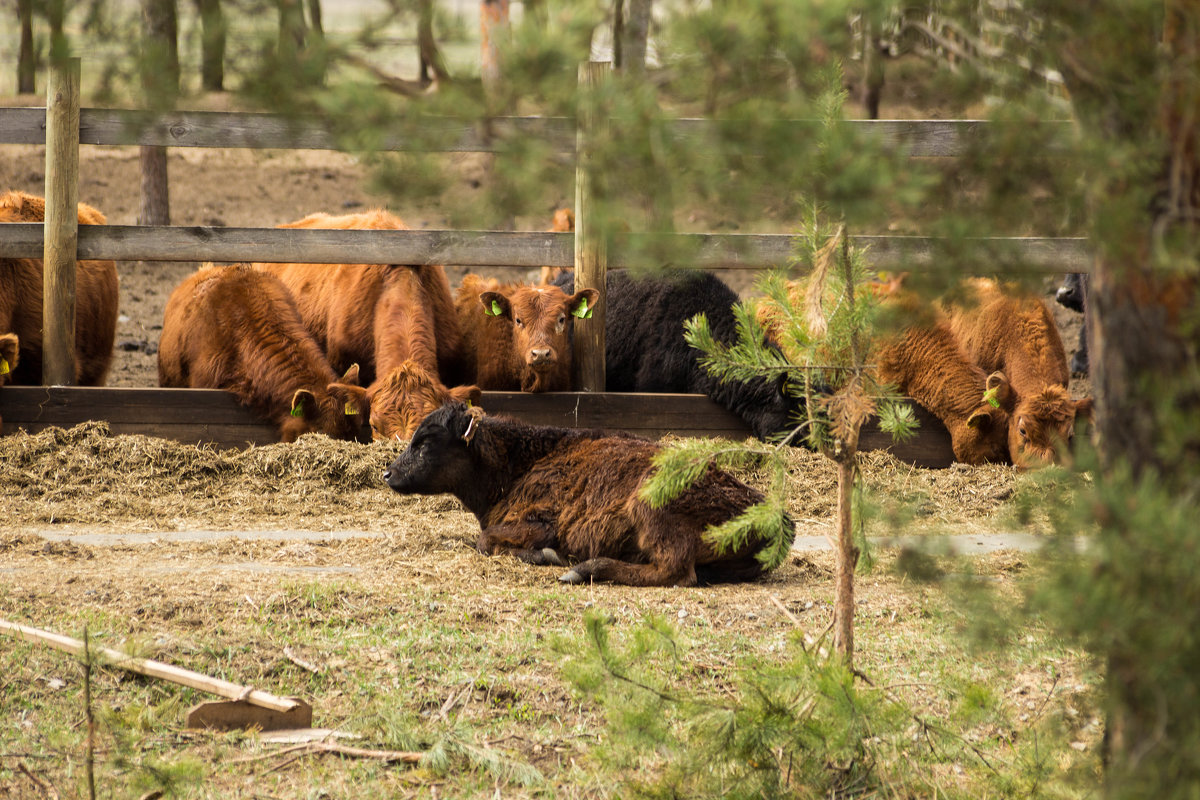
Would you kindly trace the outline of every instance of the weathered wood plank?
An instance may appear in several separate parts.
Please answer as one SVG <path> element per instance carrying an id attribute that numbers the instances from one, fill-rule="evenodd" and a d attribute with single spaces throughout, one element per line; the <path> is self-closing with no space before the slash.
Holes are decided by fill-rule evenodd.
<path id="1" fill-rule="evenodd" d="M 67 428 L 89 420 L 107 420 L 114 435 L 137 434 L 160 437 L 191 444 L 206 443 L 219 448 L 240 448 L 277 442 L 275 427 L 257 419 L 230 394 L 215 390 L 185 389 L 6 386 L 0 392 L 1 434 L 23 430 L 34 433 L 52 426 Z M 703 395 L 611 393 L 550 393 L 484 392 L 481 404 L 489 413 L 509 415 L 534 424 L 624 430 L 654 439 L 666 435 L 744 439 L 751 434 L 741 419 Z M 863 430 L 861 449 L 888 449 L 898 458 L 922 467 L 946 467 L 953 461 L 948 433 L 938 420 L 914 404 L 922 428 L 913 442 L 897 444 L 873 427 Z"/>
<path id="2" fill-rule="evenodd" d="M 182 111 L 157 113 L 126 109 L 82 108 L 79 140 L 81 144 L 353 150 L 353 142 L 340 142 L 322 118 L 292 117 L 266 113 Z M 509 117 L 492 120 L 487 131 L 474 121 L 429 117 L 422 119 L 419 137 L 393 133 L 384 136 L 376 145 L 379 150 L 441 152 L 494 152 L 502 138 L 536 136 L 551 143 L 557 153 L 570 154 L 575 150 L 575 120 L 562 117 Z M 955 157 L 1002 124 L 981 120 L 849 120 L 842 123 L 848 134 L 875 138 L 886 147 L 905 148 L 912 157 Z M 0 108 L 0 143 L 40 144 L 45 141 L 45 108 Z M 685 118 L 674 120 L 670 126 L 672 140 L 686 147 L 719 135 L 723 121 Z M 824 123 L 810 120 L 791 120 L 798 146 L 811 139 Z M 1070 121 L 1045 121 L 1036 124 L 1067 137 L 1074 128 Z"/>
<path id="3" fill-rule="evenodd" d="M 466 266 L 507 266 L 519 268 L 574 265 L 573 233 L 440 230 L 386 231 L 231 228 L 200 226 L 108 226 L 85 226 L 78 231 L 79 259 L 171 261 L 444 264 Z M 972 266 L 982 272 L 1088 272 L 1091 261 L 1086 238 L 976 237 L 950 241 L 927 236 L 852 236 L 852 244 L 864 249 L 867 262 L 877 269 L 921 270 L 951 258 L 960 266 Z M 787 234 L 673 234 L 685 251 L 693 254 L 685 264 L 694 268 L 756 269 L 788 264 L 793 252 L 793 237 Z M 28 223 L 0 224 L 0 258 L 41 258 L 42 225 Z M 618 237 L 607 249 L 610 268 L 630 268 L 650 234 Z"/>

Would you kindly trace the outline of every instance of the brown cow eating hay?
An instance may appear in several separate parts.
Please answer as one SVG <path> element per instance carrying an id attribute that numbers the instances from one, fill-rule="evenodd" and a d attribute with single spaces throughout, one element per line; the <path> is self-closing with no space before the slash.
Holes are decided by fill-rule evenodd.
<path id="1" fill-rule="evenodd" d="M 600 297 L 596 289 L 586 289 L 569 295 L 557 286 L 532 286 L 521 284 L 502 284 L 496 280 L 470 274 L 464 277 L 456 297 L 456 305 L 466 353 L 473 356 L 476 383 L 484 389 L 535 392 L 570 390 L 572 357 L 571 331 L 574 317 L 588 317 Z"/>
<path id="2" fill-rule="evenodd" d="M 340 371 L 359 363 L 370 393 L 375 420 L 375 438 L 408 438 L 419 419 L 418 410 L 426 406 L 425 396 L 410 397 L 396 392 L 405 379 L 389 380 L 389 374 L 405 364 L 426 371 L 422 379 L 440 394 L 449 392 L 441 382 L 459 378 L 464 368 L 460 331 L 448 282 L 441 265 L 313 264 L 309 263 L 263 264 L 254 267 L 277 276 L 292 293 L 305 326 L 320 345 L 334 369 Z M 337 216 L 318 213 L 278 227 L 307 229 L 404 230 L 407 226 L 398 217 L 380 208 L 360 213 Z M 469 386 L 455 396 L 469 396 Z"/>
<path id="3" fill-rule="evenodd" d="M 973 279 L 967 283 L 975 302 L 971 305 L 955 305 L 950 310 L 951 329 L 974 364 L 987 371 L 1002 370 L 1008 381 L 1008 386 L 1001 386 L 998 395 L 1009 415 L 1008 437 L 1010 455 L 1014 464 L 1026 467 L 1052 462 L 1073 439 L 1076 417 L 1091 419 L 1092 399 L 1072 399 L 1068 391 L 1070 375 L 1062 341 L 1048 307 L 1041 299 L 1010 285 L 1003 286 L 990 279 Z"/>
<path id="4" fill-rule="evenodd" d="M 728 522 L 764 499 L 761 493 L 713 466 L 690 488 L 659 509 L 641 497 L 642 485 L 653 471 L 659 445 L 639 438 L 596 431 L 529 425 L 452 402 L 425 418 L 406 449 L 382 476 L 392 489 L 403 494 L 453 494 L 476 516 L 482 529 L 476 546 L 484 554 L 507 552 L 528 563 L 560 565 L 578 560 L 559 580 L 568 583 L 602 581 L 641 586 L 689 585 L 753 580 L 775 564 L 763 563 L 769 551 L 778 559 L 788 552 L 794 529 L 791 519 L 782 513 L 777 521 L 786 541 L 778 544 L 770 533 L 751 529 L 739 546 L 720 553 L 705 534 L 708 529 Z"/>
<path id="5" fill-rule="evenodd" d="M 77 262 L 75 300 L 75 382 L 82 386 L 104 386 L 112 360 L 118 315 L 118 279 L 114 261 L 81 260 Z M 41 259 L 0 258 L 0 333 L 12 333 L 18 336 L 21 350 L 20 366 L 10 366 L 9 380 L 16 385 L 40 385 L 42 381 L 43 309 L 43 263 Z M 0 194 L 0 223 L 45 222 L 45 200 L 17 190 Z M 101 225 L 106 223 L 105 215 L 87 204 L 78 203 L 78 224 Z"/>
<path id="6" fill-rule="evenodd" d="M 166 307 L 158 357 L 159 383 L 165 387 L 224 389 L 234 394 L 242 403 L 277 426 L 281 440 L 289 443 L 304 433 L 318 431 L 335 438 L 354 439 L 361 428 L 367 392 L 357 384 L 358 366 L 352 366 L 340 381 L 300 319 L 290 294 L 277 278 L 243 264 L 224 267 L 207 265 L 181 282 L 171 294 Z"/>

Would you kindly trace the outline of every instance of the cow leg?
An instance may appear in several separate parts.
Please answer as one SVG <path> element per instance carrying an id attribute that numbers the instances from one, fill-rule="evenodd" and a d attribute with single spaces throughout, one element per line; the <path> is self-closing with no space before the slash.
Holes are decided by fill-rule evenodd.
<path id="1" fill-rule="evenodd" d="M 545 525 L 527 524 L 492 525 L 481 531 L 476 548 L 485 555 L 494 555 L 500 553 L 507 553 L 526 563 L 541 565 L 566 566 L 565 562 L 555 549 L 558 545 L 556 533 Z"/>
<path id="2" fill-rule="evenodd" d="M 595 557 L 578 564 L 560 577 L 560 581 L 567 583 L 608 582 L 637 586 L 690 586 L 698 583 L 694 565 L 702 528 L 693 521 L 662 509 L 653 509 L 640 500 L 633 499 L 624 507 L 637 533 L 637 546 L 640 553 L 646 557 L 647 563 L 632 563 L 608 557 Z"/>

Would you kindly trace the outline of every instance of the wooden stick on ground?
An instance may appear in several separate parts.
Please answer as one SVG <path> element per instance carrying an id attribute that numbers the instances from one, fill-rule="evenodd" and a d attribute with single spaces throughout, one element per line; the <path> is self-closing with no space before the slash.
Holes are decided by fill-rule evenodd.
<path id="1" fill-rule="evenodd" d="M 299 706 L 299 701 L 278 697 L 269 693 L 149 659 L 136 658 L 126 653 L 108 648 L 90 647 L 91 653 L 102 658 L 111 666 L 207 692 L 233 700 L 244 700 L 253 705 L 282 712 L 287 712 Z M 7 633 L 29 641 L 47 644 L 54 648 L 82 656 L 85 644 L 77 639 L 6 621 L 0 619 L 0 633 Z"/>

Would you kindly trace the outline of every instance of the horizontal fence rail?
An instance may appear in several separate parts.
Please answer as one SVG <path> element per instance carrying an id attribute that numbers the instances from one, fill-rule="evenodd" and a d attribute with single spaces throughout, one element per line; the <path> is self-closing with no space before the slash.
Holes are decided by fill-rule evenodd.
<path id="1" fill-rule="evenodd" d="M 337 230 L 176 226 L 80 226 L 78 230 L 78 258 L 126 261 L 302 262 L 312 263 L 444 264 L 461 266 L 573 267 L 573 233 L 442 230 Z M 876 269 L 915 270 L 934 268 L 952 257 L 956 265 L 968 264 L 990 270 L 1056 273 L 1089 271 L 1090 256 L 1085 238 L 978 237 L 949 241 L 931 237 L 905 236 L 854 236 L 850 243 L 864 251 L 867 262 Z M 683 268 L 760 269 L 788 264 L 795 249 L 792 234 L 693 234 L 670 234 L 679 253 L 687 253 L 688 262 L 670 265 Z M 0 223 L 0 258 L 42 258 L 43 225 L 36 223 Z M 655 235 L 619 235 L 608 248 L 609 267 L 647 267 L 638 254 L 654 246 Z"/>
<path id="2" fill-rule="evenodd" d="M 51 427 L 68 428 L 90 420 L 105 420 L 112 435 L 138 434 L 165 438 L 188 444 L 204 443 L 219 448 L 241 448 L 278 443 L 276 427 L 256 417 L 229 392 L 211 389 L 4 386 L 0 393 L 1 434 L 9 434 L 22 430 L 33 434 Z M 583 392 L 539 393 L 484 391 L 480 405 L 489 414 L 504 414 L 533 424 L 626 431 L 652 439 L 666 435 L 746 439 L 751 434 L 742 419 L 704 395 Z M 899 459 L 920 467 L 942 468 L 954 461 L 949 435 L 940 421 L 914 402 L 913 408 L 921 427 L 921 436 L 899 444 L 870 421 L 863 428 L 859 444 L 860 450 L 888 450 Z M 363 440 L 369 439 L 369 431 L 363 430 Z"/>
<path id="3" fill-rule="evenodd" d="M 353 144 L 338 136 L 319 118 L 248 112 L 151 112 L 123 109 L 81 108 L 80 113 L 80 143 L 92 145 L 137 145 L 342 150 Z M 390 151 L 459 152 L 494 152 L 501 148 L 495 142 L 506 136 L 534 136 L 549 142 L 559 153 L 575 153 L 577 121 L 564 117 L 499 117 L 483 123 L 446 118 L 424 117 L 419 137 L 392 133 L 370 143 L 370 149 Z M 886 147 L 906 148 L 910 157 L 955 157 L 1006 127 L 1029 134 L 1030 123 L 1020 125 L 979 120 L 849 120 L 839 123 L 849 133 L 866 135 Z M 45 144 L 45 108 L 0 108 L 0 144 Z M 725 125 L 740 125 L 744 122 L 686 118 L 674 120 L 669 127 L 672 140 L 682 144 L 714 137 Z M 1039 129 L 1051 131 L 1050 141 L 1071 136 L 1075 125 L 1067 120 L 1035 123 Z M 810 120 L 790 120 L 799 141 L 809 137 L 824 123 Z"/>

